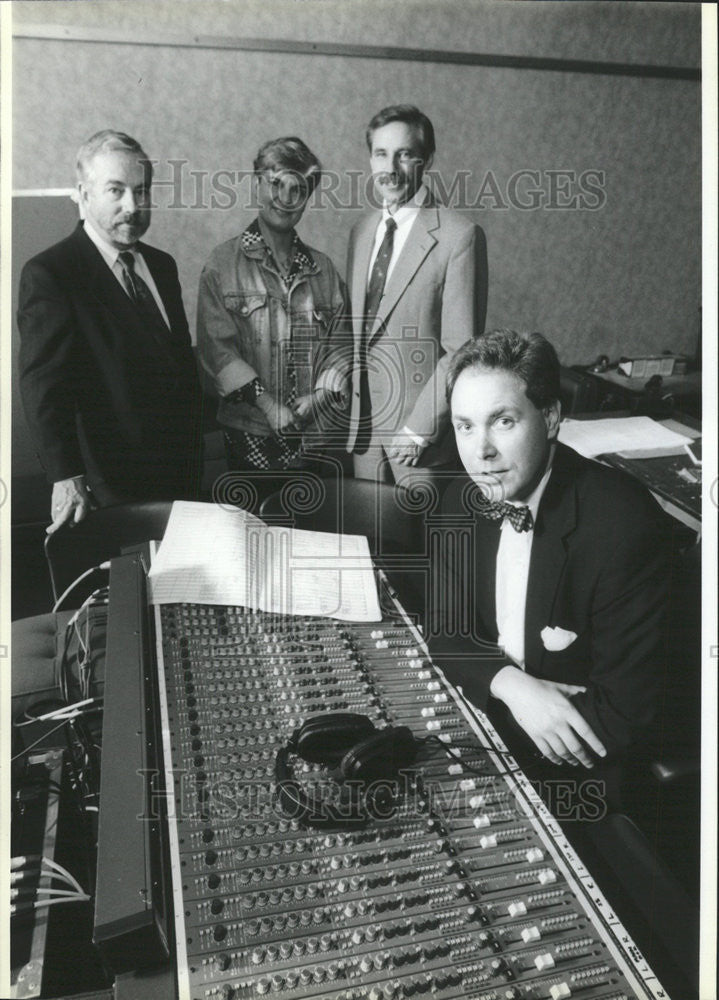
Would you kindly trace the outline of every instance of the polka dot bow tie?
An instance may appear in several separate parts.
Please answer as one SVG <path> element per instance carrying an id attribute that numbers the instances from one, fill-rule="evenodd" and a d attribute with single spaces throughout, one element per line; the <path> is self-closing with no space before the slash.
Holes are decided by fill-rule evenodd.
<path id="1" fill-rule="evenodd" d="M 516 532 L 530 531 L 533 526 L 533 519 L 529 506 L 518 506 L 502 501 L 494 501 L 486 500 L 478 506 L 478 513 L 483 517 L 492 521 L 501 521 L 506 517 Z"/>

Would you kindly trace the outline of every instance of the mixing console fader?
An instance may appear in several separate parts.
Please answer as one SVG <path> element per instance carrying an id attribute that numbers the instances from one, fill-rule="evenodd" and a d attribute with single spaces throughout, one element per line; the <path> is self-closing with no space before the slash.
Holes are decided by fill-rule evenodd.
<path id="1" fill-rule="evenodd" d="M 489 725 L 471 715 L 429 660 L 419 636 L 397 609 L 378 624 L 350 624 L 329 619 L 276 616 L 238 607 L 175 604 L 155 608 L 167 786 L 175 792 L 170 837 L 180 1000 L 300 1000 L 403 1000 L 409 998 L 496 1000 L 646 1000 L 667 996 L 532 789 Z M 294 779 L 308 791 L 316 816 L 286 814 L 277 798 L 275 757 L 305 720 L 329 712 L 362 712 L 378 727 L 407 726 L 419 742 L 414 764 L 386 781 L 394 796 L 375 800 L 371 817 L 343 819 L 343 792 L 324 767 L 291 756 Z"/>

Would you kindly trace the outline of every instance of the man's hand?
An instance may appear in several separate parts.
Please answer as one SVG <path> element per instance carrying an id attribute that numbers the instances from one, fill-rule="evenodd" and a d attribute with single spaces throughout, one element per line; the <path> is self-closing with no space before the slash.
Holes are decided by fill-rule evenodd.
<path id="1" fill-rule="evenodd" d="M 73 524 L 79 523 L 86 515 L 92 505 L 90 496 L 85 485 L 85 476 L 80 476 L 55 482 L 53 486 L 51 502 L 51 524 L 46 529 L 46 534 L 52 534 L 65 523 L 69 522 Z"/>
<path id="2" fill-rule="evenodd" d="M 507 705 L 515 719 L 545 757 L 556 764 L 568 763 L 574 765 L 581 764 L 588 768 L 593 767 L 593 761 L 582 741 L 601 757 L 607 755 L 604 746 L 586 721 L 571 702 L 570 696 L 585 691 L 584 687 L 558 683 L 536 678 L 511 665 L 507 665 L 496 674 L 490 686 L 490 693 L 501 700 Z"/>
<path id="3" fill-rule="evenodd" d="M 334 399 L 335 393 L 325 388 L 318 388 L 312 393 L 298 398 L 295 402 L 293 409 L 297 424 L 304 427 L 312 421 L 317 419 L 320 413 L 329 411 L 336 404 Z"/>
<path id="4" fill-rule="evenodd" d="M 257 399 L 256 404 L 263 412 L 274 434 L 281 435 L 290 429 L 295 431 L 300 429 L 292 410 L 283 404 L 272 399 L 269 393 L 265 392 Z"/>
<path id="5" fill-rule="evenodd" d="M 293 409 L 297 424 L 303 427 L 316 418 L 321 409 L 329 403 L 330 397 L 330 393 L 324 389 L 318 389 L 312 393 L 299 397 L 294 404 Z"/>
<path id="6" fill-rule="evenodd" d="M 387 454 L 390 460 L 395 463 L 407 466 L 415 466 L 426 447 L 414 441 L 404 433 L 400 433 L 393 437 L 387 450 Z"/>
<path id="7" fill-rule="evenodd" d="M 307 425 L 313 418 L 317 404 L 314 399 L 314 394 L 308 394 L 298 398 L 294 403 L 293 410 L 296 424 L 303 427 Z"/>

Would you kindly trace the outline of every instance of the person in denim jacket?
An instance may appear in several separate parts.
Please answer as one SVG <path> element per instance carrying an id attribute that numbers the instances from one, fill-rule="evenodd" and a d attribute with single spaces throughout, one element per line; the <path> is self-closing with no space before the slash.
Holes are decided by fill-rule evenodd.
<path id="1" fill-rule="evenodd" d="M 246 471 L 260 499 L 279 487 L 287 470 L 333 466 L 321 457 L 342 452 L 347 429 L 341 415 L 346 402 L 351 357 L 342 348 L 349 343 L 343 322 L 347 313 L 345 288 L 329 257 L 303 243 L 295 229 L 320 178 L 321 164 L 308 147 L 296 136 L 271 140 L 261 147 L 253 164 L 258 216 L 244 232 L 215 248 L 203 270 L 199 286 L 197 336 L 199 360 L 220 398 L 217 418 L 223 430 L 229 469 Z"/>

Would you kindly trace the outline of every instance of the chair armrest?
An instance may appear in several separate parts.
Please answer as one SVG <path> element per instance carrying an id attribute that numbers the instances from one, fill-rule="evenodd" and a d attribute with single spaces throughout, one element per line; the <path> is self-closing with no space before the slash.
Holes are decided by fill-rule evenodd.
<path id="1" fill-rule="evenodd" d="M 686 758 L 670 758 L 652 761 L 650 765 L 650 769 L 655 778 L 662 784 L 669 784 L 682 779 L 700 774 L 700 760 L 698 756 Z"/>

